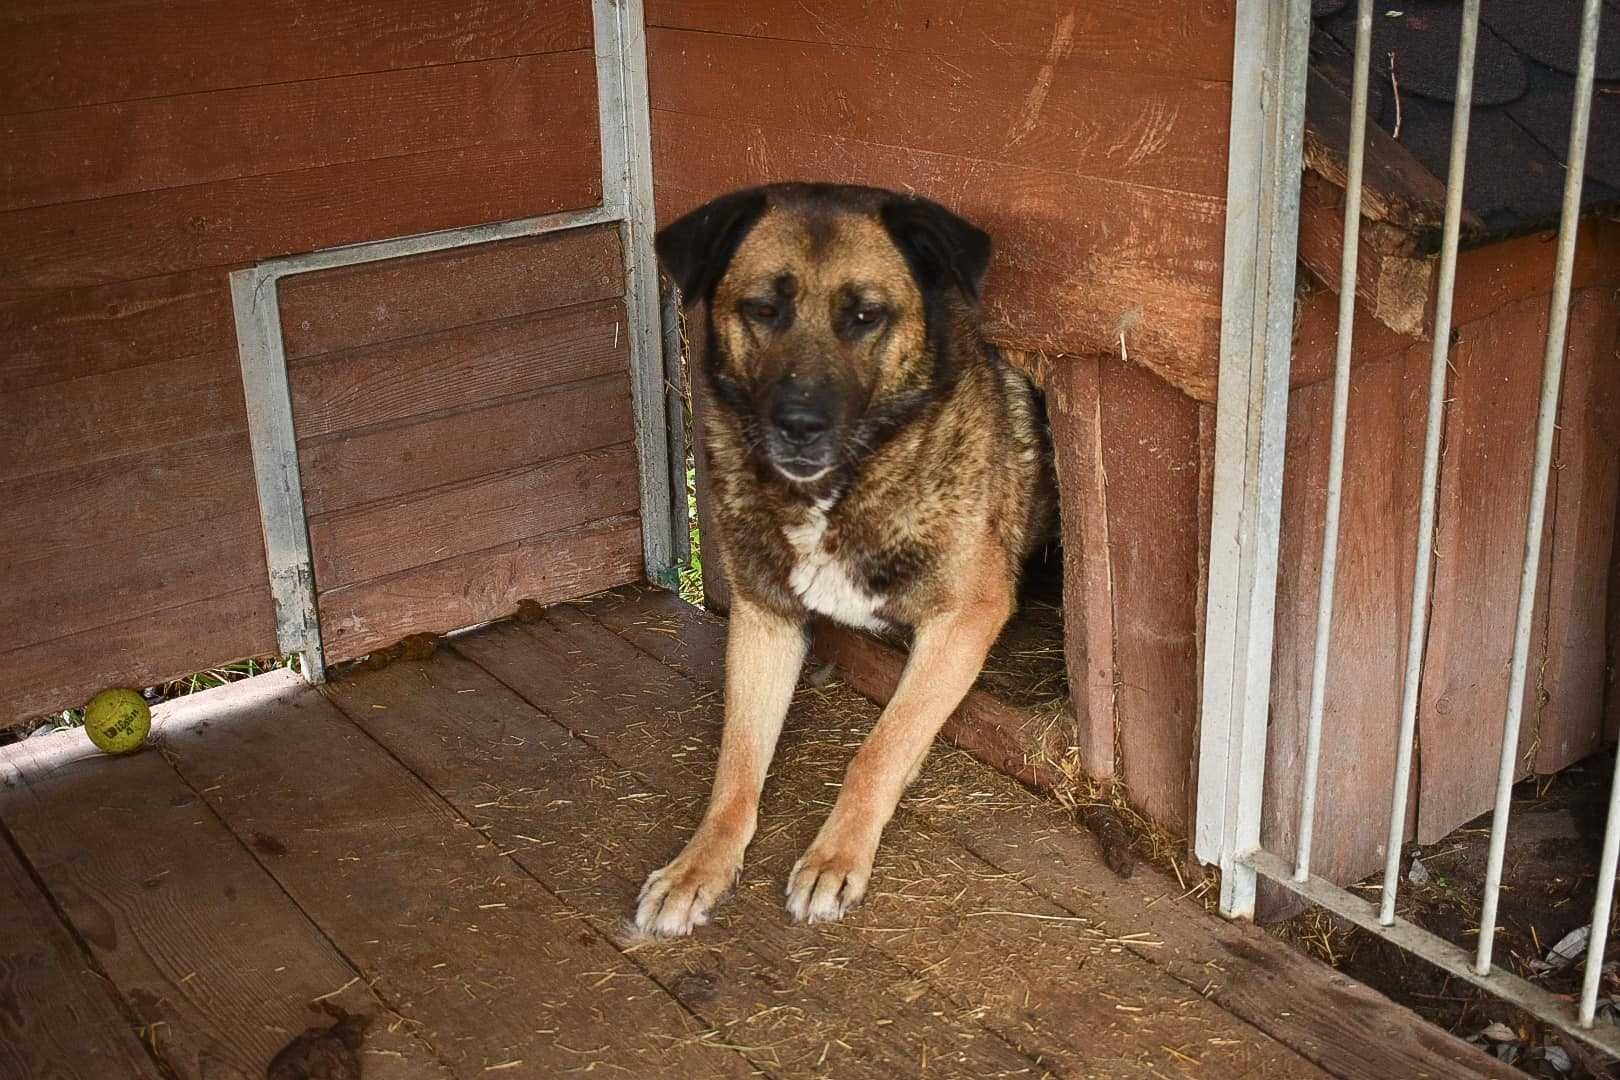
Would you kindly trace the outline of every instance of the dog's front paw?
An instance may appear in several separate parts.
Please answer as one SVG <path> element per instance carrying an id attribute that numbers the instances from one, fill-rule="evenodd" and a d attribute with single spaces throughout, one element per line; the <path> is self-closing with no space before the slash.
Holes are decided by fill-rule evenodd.
<path id="1" fill-rule="evenodd" d="M 694 840 L 675 860 L 649 875 L 640 892 L 635 919 L 637 930 L 663 938 L 684 937 L 697 927 L 708 923 L 711 910 L 733 886 L 741 870 L 741 859 L 715 844 Z"/>
<path id="2" fill-rule="evenodd" d="M 859 845 L 819 836 L 794 866 L 787 884 L 787 908 L 795 921 L 812 923 L 836 921 L 863 899 L 872 870 L 873 852 Z"/>

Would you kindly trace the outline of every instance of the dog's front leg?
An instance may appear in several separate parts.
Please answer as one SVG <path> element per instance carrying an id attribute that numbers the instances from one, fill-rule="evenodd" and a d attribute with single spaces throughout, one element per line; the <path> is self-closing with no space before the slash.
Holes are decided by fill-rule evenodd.
<path id="1" fill-rule="evenodd" d="M 863 898 L 880 838 L 906 786 L 915 778 L 939 729 L 971 687 L 1012 609 L 1012 596 L 999 592 L 945 613 L 917 626 L 909 660 L 892 699 L 846 771 L 844 784 L 829 817 L 788 878 L 787 906 L 795 920 L 815 922 L 836 920 Z"/>
<path id="2" fill-rule="evenodd" d="M 661 937 L 682 936 L 708 921 L 710 910 L 732 886 L 741 869 L 744 852 L 755 831 L 759 797 L 808 647 L 803 627 L 737 596 L 729 619 L 725 685 L 725 717 L 717 769 L 708 809 L 693 837 L 673 861 L 650 875 L 641 891 L 636 916 L 637 928 Z"/>

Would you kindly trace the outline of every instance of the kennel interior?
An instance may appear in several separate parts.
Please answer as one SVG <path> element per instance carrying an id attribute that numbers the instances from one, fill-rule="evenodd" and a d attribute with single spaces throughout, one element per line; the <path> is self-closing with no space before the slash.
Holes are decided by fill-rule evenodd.
<path id="1" fill-rule="evenodd" d="M 1128 6 L 657 2 L 169 4 L 26 6 L 1 18 L 0 390 L 2 726 L 22 725 L 111 685 L 150 686 L 242 658 L 298 654 L 333 677 L 319 690 L 287 671 L 162 706 L 156 751 L 106 759 L 71 731 L 1 746 L 0 1074 L 252 1076 L 329 1003 L 372 1018 L 363 1046 L 366 1076 L 550 1075 L 615 1068 L 641 1074 L 891 1075 L 898 1063 L 952 1074 L 1508 1075 L 1496 1062 L 1247 928 L 1215 922 L 1151 866 L 1120 879 L 1063 810 L 964 756 L 941 751 L 890 831 L 873 899 L 851 929 L 787 927 L 774 895 L 904 658 L 891 643 L 818 627 L 847 684 L 801 692 L 747 877 L 715 932 L 676 946 L 628 946 L 617 927 L 643 874 L 672 853 L 699 808 L 718 723 L 719 621 L 636 583 L 671 584 L 684 534 L 681 367 L 662 351 L 649 229 L 725 189 L 779 178 L 828 177 L 923 191 L 984 225 L 998 240 L 985 305 L 992 336 L 1043 388 L 1057 448 L 1064 542 L 947 738 L 1027 785 L 1072 791 L 1075 776 L 1108 780 L 1166 833 L 1186 833 L 1192 808 L 1237 6 L 1204 0 Z M 1550 768 L 1595 744 L 1611 652 L 1600 650 L 1615 508 L 1612 405 L 1590 405 L 1559 481 L 1570 480 L 1549 587 L 1567 598 L 1544 655 L 1569 740 L 1537 744 Z M 1477 327 L 1480 405 L 1459 399 L 1456 429 L 1493 446 L 1512 418 L 1516 312 L 1532 312 L 1532 235 L 1478 248 Z M 1388 436 L 1359 489 L 1374 508 L 1397 482 L 1404 355 L 1422 347 L 1423 242 L 1380 217 L 1403 322 L 1375 292 L 1365 321 L 1389 358 L 1359 367 Z M 1615 226 L 1595 219 L 1583 250 L 1592 402 L 1613 373 Z M 1332 331 L 1320 290 L 1303 298 L 1294 397 L 1303 458 Z M 1377 629 L 1400 545 L 1374 523 L 1366 559 L 1367 665 L 1394 647 Z M 1460 681 L 1493 670 L 1476 599 L 1446 608 Z M 1322 867 L 1364 874 L 1358 821 L 1321 821 Z M 1512 514 L 1474 515 L 1496 474 L 1486 467 L 1455 482 L 1459 536 Z M 1331 129 L 1318 126 L 1313 189 L 1332 205 Z M 1340 761 L 1382 736 L 1345 705 Z M 1425 744 L 1424 783 L 1447 785 L 1443 726 Z M 1305 214 L 1300 255 L 1312 262 L 1334 232 Z M 725 585 L 709 567 L 708 600 L 723 610 Z M 1292 692 L 1287 660 L 1278 664 L 1279 710 Z M 424 637 L 496 621 L 430 648 Z M 1343 768 L 1346 788 L 1387 773 Z M 1465 714 L 1437 697 L 1433 723 Z"/>

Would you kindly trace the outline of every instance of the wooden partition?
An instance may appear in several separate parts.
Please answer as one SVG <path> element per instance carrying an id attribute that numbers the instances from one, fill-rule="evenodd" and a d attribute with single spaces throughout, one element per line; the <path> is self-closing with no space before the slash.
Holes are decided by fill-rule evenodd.
<path id="1" fill-rule="evenodd" d="M 228 283 L 229 271 L 288 253 L 599 205 L 602 196 L 590 3 L 418 5 L 398 0 L 238 0 L 183 6 L 143 0 L 123 5 L 23 5 L 0 16 L 0 403 L 0 724 L 79 702 L 105 684 L 143 685 L 276 648 Z M 389 293 L 384 270 L 342 299 L 313 282 L 298 295 L 310 325 L 286 328 L 309 359 L 299 361 L 311 484 L 328 500 L 326 571 L 347 593 L 340 652 L 369 648 L 397 627 L 359 584 L 404 569 L 382 553 L 410 548 L 413 566 L 437 551 L 427 522 L 484 548 L 535 534 L 529 521 L 500 538 L 476 506 L 393 506 L 417 533 L 362 526 L 356 485 L 385 482 L 365 464 L 386 441 L 377 425 L 394 424 L 393 464 L 428 486 L 519 467 L 494 449 L 445 430 L 440 412 L 475 407 L 480 396 L 535 394 L 551 382 L 601 377 L 622 356 L 608 340 L 622 321 L 612 276 L 575 272 L 568 259 L 611 261 L 614 238 L 598 233 L 549 259 L 545 245 L 437 262 L 439 281 Z M 410 380 L 356 375 L 368 361 L 468 375 L 452 394 L 407 402 Z M 413 585 L 424 608 L 500 573 L 488 562 L 474 575 Z M 549 358 L 498 388 L 472 378 L 475 368 L 502 372 L 514 349 Z M 436 417 L 412 452 L 400 445 L 415 409 Z M 588 405 L 605 424 L 623 423 L 603 399 L 568 398 L 560 410 Z M 487 297 L 493 278 L 524 295 L 505 310 Z M 378 301 L 401 305 L 383 328 L 371 322 Z M 348 431 L 364 427 L 373 433 L 340 453 Z M 550 451 L 523 443 L 531 466 Z M 451 480 L 439 456 L 459 461 Z"/>
<path id="2" fill-rule="evenodd" d="M 587 594 L 640 577 L 642 563 L 621 244 L 617 226 L 596 227 L 294 277 L 281 286 L 281 314 L 323 644 L 329 662 L 352 658 L 413 633 L 449 630 L 509 614 L 525 598 L 545 603 Z"/>

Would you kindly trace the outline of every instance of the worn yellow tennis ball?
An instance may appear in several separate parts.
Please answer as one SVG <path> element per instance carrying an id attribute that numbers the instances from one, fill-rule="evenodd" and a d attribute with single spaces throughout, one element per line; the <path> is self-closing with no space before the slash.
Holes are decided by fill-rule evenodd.
<path id="1" fill-rule="evenodd" d="M 112 754 L 128 753 L 140 747 L 144 742 L 150 730 L 151 718 L 150 708 L 138 692 L 128 689 L 109 689 L 98 694 L 85 706 L 84 717 L 85 729 L 93 744 L 103 751 Z"/>

